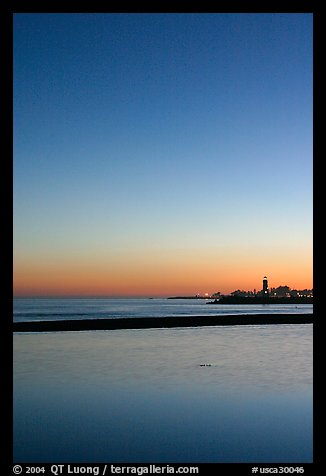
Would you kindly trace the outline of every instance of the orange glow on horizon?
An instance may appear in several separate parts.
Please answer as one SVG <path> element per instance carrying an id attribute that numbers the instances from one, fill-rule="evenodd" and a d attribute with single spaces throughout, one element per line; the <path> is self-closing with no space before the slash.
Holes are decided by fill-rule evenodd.
<path id="1" fill-rule="evenodd" d="M 26 261 L 14 266 L 14 296 L 23 296 L 154 296 L 192 295 L 219 292 L 226 294 L 238 289 L 247 290 L 262 290 L 262 278 L 267 275 L 269 288 L 287 284 L 292 289 L 309 289 L 313 287 L 311 259 L 297 260 L 295 255 L 265 258 L 261 256 L 250 257 L 239 254 L 232 259 L 227 255 L 214 258 L 203 254 L 193 255 L 187 252 L 179 252 L 172 255 L 149 255 L 146 260 L 143 255 L 127 259 L 107 260 L 87 259 L 76 262 L 72 260 L 56 260 L 40 263 Z"/>

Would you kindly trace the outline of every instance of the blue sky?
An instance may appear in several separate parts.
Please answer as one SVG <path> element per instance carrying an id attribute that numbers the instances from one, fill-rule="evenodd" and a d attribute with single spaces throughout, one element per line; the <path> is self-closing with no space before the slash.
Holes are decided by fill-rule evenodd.
<path id="1" fill-rule="evenodd" d="M 264 247 L 274 253 L 296 250 L 298 256 L 311 256 L 312 248 L 312 14 L 15 14 L 14 25 L 14 237 L 17 276 L 23 262 L 74 254 L 76 260 L 89 253 L 102 253 L 110 263 L 110 256 L 126 252 L 129 258 L 146 250 L 166 254 L 187 249 L 194 252 L 216 253 L 216 261 L 226 248 L 252 253 Z"/>

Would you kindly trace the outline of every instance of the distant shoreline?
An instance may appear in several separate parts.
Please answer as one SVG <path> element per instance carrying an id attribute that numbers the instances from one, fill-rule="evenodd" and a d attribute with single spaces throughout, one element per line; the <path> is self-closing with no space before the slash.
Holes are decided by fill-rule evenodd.
<path id="1" fill-rule="evenodd" d="M 249 296 L 245 297 L 237 296 L 225 296 L 215 299 L 211 297 L 197 296 L 176 296 L 174 297 L 169 297 L 166 299 L 183 299 L 204 300 L 208 301 L 207 304 L 221 305 L 228 304 L 236 305 L 245 304 L 251 305 L 264 304 L 308 304 L 313 305 L 313 297 L 273 297 L 255 296 L 253 297 Z"/>
<path id="2" fill-rule="evenodd" d="M 163 328 L 188 327 L 211 326 L 255 325 L 288 324 L 309 324 L 313 323 L 313 314 L 244 314 L 240 315 L 210 316 L 204 316 L 160 317 L 156 318 L 146 317 L 137 318 L 97 319 L 41 321 L 17 322 L 13 323 L 13 332 L 51 332 L 74 331 L 101 330 L 136 329 Z"/>

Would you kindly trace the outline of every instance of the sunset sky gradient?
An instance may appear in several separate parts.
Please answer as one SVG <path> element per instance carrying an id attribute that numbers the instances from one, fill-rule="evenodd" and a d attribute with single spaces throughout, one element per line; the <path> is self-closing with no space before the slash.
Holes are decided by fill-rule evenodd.
<path id="1" fill-rule="evenodd" d="M 226 293 L 238 289 L 261 289 L 262 277 L 267 274 L 270 286 L 286 285 L 299 289 L 312 287 L 312 14 L 14 14 L 14 295 L 62 295 L 157 296 L 221 292 Z"/>

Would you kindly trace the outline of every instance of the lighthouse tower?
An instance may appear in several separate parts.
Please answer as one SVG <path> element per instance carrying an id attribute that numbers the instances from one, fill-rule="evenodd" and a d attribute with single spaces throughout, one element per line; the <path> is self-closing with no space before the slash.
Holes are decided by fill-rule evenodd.
<path id="1" fill-rule="evenodd" d="M 264 275 L 263 282 L 263 289 L 262 289 L 264 297 L 265 296 L 269 296 L 268 283 L 267 277 L 265 276 Z"/>

